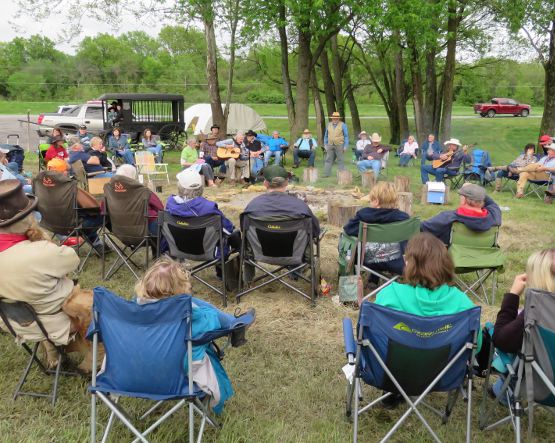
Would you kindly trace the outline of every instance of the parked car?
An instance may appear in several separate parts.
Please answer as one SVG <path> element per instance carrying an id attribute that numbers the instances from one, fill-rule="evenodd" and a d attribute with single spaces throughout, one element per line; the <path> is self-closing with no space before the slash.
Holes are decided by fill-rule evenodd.
<path id="1" fill-rule="evenodd" d="M 494 98 L 488 103 L 478 103 L 474 104 L 474 112 L 479 114 L 483 117 L 493 118 L 498 114 L 511 114 L 515 116 L 527 117 L 531 111 L 531 106 L 527 104 L 521 104 L 512 99 L 504 98 Z"/>
<path id="2" fill-rule="evenodd" d="M 101 101 L 91 101 L 84 104 L 76 106 L 69 110 L 63 113 L 48 113 L 40 114 L 37 121 L 39 125 L 38 134 L 40 137 L 49 136 L 53 128 L 57 127 L 68 133 L 76 133 L 80 125 L 86 125 L 89 131 L 94 134 L 100 134 L 103 130 L 104 126 L 103 119 L 103 109 Z"/>
<path id="3" fill-rule="evenodd" d="M 58 106 L 57 113 L 60 114 L 64 113 L 79 105 L 74 104 L 70 104 L 68 105 L 62 105 Z"/>

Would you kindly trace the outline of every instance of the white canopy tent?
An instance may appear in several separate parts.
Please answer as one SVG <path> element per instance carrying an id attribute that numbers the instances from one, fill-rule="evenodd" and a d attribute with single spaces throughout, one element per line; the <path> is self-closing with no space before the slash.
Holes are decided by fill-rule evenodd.
<path id="1" fill-rule="evenodd" d="M 246 131 L 250 129 L 256 132 L 263 132 L 267 131 L 266 124 L 258 113 L 251 108 L 243 104 L 231 103 L 228 119 L 227 128 L 227 134 L 234 134 L 239 131 Z M 213 124 L 211 104 L 195 104 L 184 111 L 185 125 L 185 130 L 192 128 L 195 135 L 202 133 L 206 134 L 210 132 L 210 128 Z M 222 109 L 226 106 L 222 104 Z"/>

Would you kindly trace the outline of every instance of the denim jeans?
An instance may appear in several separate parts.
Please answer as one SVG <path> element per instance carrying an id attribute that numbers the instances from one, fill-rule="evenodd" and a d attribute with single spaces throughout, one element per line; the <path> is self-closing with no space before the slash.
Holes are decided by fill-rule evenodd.
<path id="1" fill-rule="evenodd" d="M 261 158 L 253 157 L 250 159 L 251 169 L 251 175 L 255 177 L 258 173 L 264 166 L 264 162 Z"/>
<path id="2" fill-rule="evenodd" d="M 133 165 L 135 164 L 134 155 L 132 151 L 128 149 L 126 149 L 122 151 L 116 151 L 116 156 L 122 157 L 125 163 L 128 164 Z"/>
<path id="3" fill-rule="evenodd" d="M 218 166 L 219 168 L 219 174 L 225 176 L 226 172 L 226 169 L 225 160 L 215 160 L 211 157 L 209 156 L 205 156 L 203 157 L 206 163 L 211 166 L 214 171 Z"/>
<path id="4" fill-rule="evenodd" d="M 435 177 L 435 181 L 442 182 L 444 178 L 444 175 L 448 175 L 452 176 L 457 175 L 457 170 L 450 169 L 443 167 L 435 168 L 430 164 L 421 165 L 421 179 L 423 184 L 426 184 L 429 180 L 429 174 L 433 174 Z"/>
<path id="5" fill-rule="evenodd" d="M 98 215 L 84 215 L 82 218 L 82 225 L 84 229 L 85 227 L 84 233 L 92 244 L 96 244 L 98 240 L 98 235 L 97 231 L 102 227 L 103 221 L 102 216 Z"/>
<path id="6" fill-rule="evenodd" d="M 363 152 L 363 150 L 359 150 L 355 149 L 354 154 L 355 154 L 355 158 L 357 162 L 361 160 Z"/>
<path id="7" fill-rule="evenodd" d="M 404 167 L 408 165 L 409 161 L 413 158 L 412 155 L 408 154 L 401 154 L 399 157 L 399 166 Z"/>
<path id="8" fill-rule="evenodd" d="M 298 166 L 301 158 L 308 158 L 308 167 L 314 167 L 315 155 L 316 151 L 315 149 L 309 150 L 311 151 L 305 150 L 299 150 L 298 148 L 294 148 L 293 151 L 294 163 L 297 167 Z"/>
<path id="9" fill-rule="evenodd" d="M 372 169 L 374 173 L 374 177 L 377 179 L 379 175 L 381 168 L 381 160 L 362 160 L 357 163 L 357 167 L 360 172 L 364 172 L 369 169 Z"/>
<path id="10" fill-rule="evenodd" d="M 146 150 L 154 154 L 156 158 L 156 162 L 158 163 L 162 163 L 163 159 L 163 150 L 161 145 L 159 144 L 154 147 L 150 147 Z"/>
<path id="11" fill-rule="evenodd" d="M 281 150 L 277 151 L 272 151 L 268 150 L 264 152 L 264 167 L 268 166 L 269 161 L 272 156 L 276 157 L 275 158 L 274 163 L 276 165 L 280 165 L 281 158 L 282 152 Z"/>

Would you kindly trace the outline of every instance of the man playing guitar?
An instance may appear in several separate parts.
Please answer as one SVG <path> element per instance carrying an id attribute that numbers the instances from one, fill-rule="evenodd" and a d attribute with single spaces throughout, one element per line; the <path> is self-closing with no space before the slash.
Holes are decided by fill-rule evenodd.
<path id="1" fill-rule="evenodd" d="M 242 179 L 245 183 L 248 183 L 250 176 L 249 160 L 250 152 L 245 145 L 244 141 L 245 137 L 244 132 L 237 132 L 234 138 L 221 141 L 215 144 L 220 148 L 226 148 L 225 151 L 219 150 L 219 152 L 225 152 L 225 163 L 227 171 L 227 177 L 232 184 L 233 184 Z"/>
<path id="2" fill-rule="evenodd" d="M 433 174 L 435 177 L 435 181 L 439 182 L 443 181 L 445 175 L 455 176 L 458 173 L 461 163 L 470 163 L 471 159 L 466 145 L 460 151 L 461 144 L 458 139 L 451 138 L 444 143 L 448 150 L 438 154 L 434 153 L 432 157 L 432 164 L 421 164 L 421 177 L 423 185 L 429 181 L 429 174 Z"/>

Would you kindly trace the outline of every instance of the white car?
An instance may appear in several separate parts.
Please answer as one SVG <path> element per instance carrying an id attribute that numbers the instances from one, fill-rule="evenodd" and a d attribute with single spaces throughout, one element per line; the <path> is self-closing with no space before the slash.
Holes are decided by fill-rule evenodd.
<path id="1" fill-rule="evenodd" d="M 71 104 L 67 105 L 62 105 L 58 106 L 57 114 L 62 114 L 77 106 L 79 106 L 75 104 Z"/>
<path id="2" fill-rule="evenodd" d="M 49 136 L 53 128 L 57 127 L 68 133 L 77 133 L 80 125 L 86 125 L 89 132 L 93 134 L 97 134 L 103 131 L 103 110 L 101 102 L 93 101 L 84 104 L 75 106 L 63 113 L 49 113 L 39 114 L 37 122 L 40 128 L 37 130 L 39 137 Z"/>

